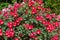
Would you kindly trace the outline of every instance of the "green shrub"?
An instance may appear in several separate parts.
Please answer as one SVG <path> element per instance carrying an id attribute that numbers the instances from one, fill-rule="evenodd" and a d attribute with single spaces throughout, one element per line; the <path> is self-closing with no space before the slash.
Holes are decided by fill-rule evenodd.
<path id="1" fill-rule="evenodd" d="M 8 6 L 9 3 L 1 3 L 0 6 L 0 10 Z"/>
<path id="2" fill-rule="evenodd" d="M 53 10 L 51 11 L 54 12 L 58 14 L 60 13 L 60 0 L 43 0 L 45 4 L 45 7 L 49 7 Z M 58 12 L 58 10 L 59 10 L 59 11 Z"/>

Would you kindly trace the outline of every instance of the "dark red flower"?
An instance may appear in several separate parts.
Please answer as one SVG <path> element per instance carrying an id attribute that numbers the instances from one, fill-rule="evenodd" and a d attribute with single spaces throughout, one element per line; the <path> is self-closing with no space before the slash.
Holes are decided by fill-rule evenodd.
<path id="1" fill-rule="evenodd" d="M 59 26 L 59 22 L 54 22 L 53 25 L 57 27 Z"/>
<path id="2" fill-rule="evenodd" d="M 19 36 L 22 37 L 23 35 L 24 34 L 20 33 Z"/>
<path id="3" fill-rule="evenodd" d="M 37 10 L 35 6 L 33 6 L 31 7 L 32 11 L 32 14 L 36 14 L 37 12 Z"/>
<path id="4" fill-rule="evenodd" d="M 59 40 L 58 35 L 56 34 L 50 39 L 53 40 Z"/>
<path id="5" fill-rule="evenodd" d="M 10 12 L 10 15 L 14 17 L 18 17 L 18 14 L 15 12 Z"/>
<path id="6" fill-rule="evenodd" d="M 41 30 L 39 28 L 36 32 L 36 34 L 41 34 Z"/>
<path id="7" fill-rule="evenodd" d="M 13 22 L 13 26 L 16 27 L 17 26 L 17 22 Z"/>
<path id="8" fill-rule="evenodd" d="M 46 18 L 50 20 L 52 20 L 52 16 L 50 14 L 46 14 Z"/>
<path id="9" fill-rule="evenodd" d="M 34 1 L 29 1 L 28 4 L 29 7 L 33 5 L 34 3 Z"/>
<path id="10" fill-rule="evenodd" d="M 32 9 L 32 14 L 36 14 L 37 12 L 37 10 L 36 9 Z"/>
<path id="11" fill-rule="evenodd" d="M 14 38 L 14 40 L 21 40 L 18 38 Z"/>
<path id="12" fill-rule="evenodd" d="M 41 9 L 42 7 L 41 6 L 37 6 L 37 9 Z"/>
<path id="13" fill-rule="evenodd" d="M 0 36 L 2 36 L 3 35 L 2 30 L 2 28 L 0 28 Z"/>
<path id="14" fill-rule="evenodd" d="M 53 13 L 50 15 L 54 18 L 57 16 L 55 15 L 57 14 Z"/>
<path id="15" fill-rule="evenodd" d="M 51 32 L 56 29 L 55 28 L 53 25 L 53 24 L 47 24 L 49 25 L 45 28 L 49 31 L 47 32 Z"/>
<path id="16" fill-rule="evenodd" d="M 35 38 L 36 33 L 34 32 L 33 32 L 29 34 L 29 37 L 34 38 Z"/>
<path id="17" fill-rule="evenodd" d="M 15 8 L 13 9 L 17 11 L 20 6 L 20 4 L 19 3 L 15 3 L 13 8 Z"/>
<path id="18" fill-rule="evenodd" d="M 14 30 L 8 29 L 7 31 L 6 29 L 5 35 L 10 38 L 13 37 L 14 37 Z"/>
<path id="19" fill-rule="evenodd" d="M 13 22 L 8 22 L 7 24 L 8 28 L 12 28 L 13 26 Z"/>
<path id="20" fill-rule="evenodd" d="M 38 21 L 42 21 L 43 20 L 43 16 L 37 16 L 36 19 Z"/>
<path id="21" fill-rule="evenodd" d="M 46 26 L 47 25 L 47 21 L 43 20 L 42 19 L 42 24 Z"/>
<path id="22" fill-rule="evenodd" d="M 1 18 L 0 21 L 0 25 L 4 24 L 4 22 Z"/>
<path id="23" fill-rule="evenodd" d="M 33 25 L 29 24 L 24 24 L 24 27 L 27 29 L 31 30 L 35 27 Z"/>
<path id="24" fill-rule="evenodd" d="M 19 17 L 16 19 L 22 21 L 24 19 L 21 17 Z"/>
<path id="25" fill-rule="evenodd" d="M 43 1 L 41 0 L 39 0 L 39 4 L 43 4 Z"/>

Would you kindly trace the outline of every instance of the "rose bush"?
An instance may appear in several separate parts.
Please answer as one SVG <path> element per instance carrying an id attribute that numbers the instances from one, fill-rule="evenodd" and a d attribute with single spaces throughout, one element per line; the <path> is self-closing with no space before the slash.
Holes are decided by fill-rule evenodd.
<path id="1" fill-rule="evenodd" d="M 59 36 L 57 31 L 60 25 L 59 19 L 59 15 L 54 14 L 56 13 L 51 13 L 51 9 L 49 8 L 44 8 L 44 4 L 42 0 L 31 0 L 27 1 L 29 0 L 25 0 L 21 3 L 14 3 L 13 7 L 12 5 L 7 6 L 9 7 L 7 8 L 5 8 L 0 11 L 0 36 L 3 36 L 5 40 L 10 40 L 8 39 L 13 40 L 58 40 L 59 39 L 58 36 Z"/>

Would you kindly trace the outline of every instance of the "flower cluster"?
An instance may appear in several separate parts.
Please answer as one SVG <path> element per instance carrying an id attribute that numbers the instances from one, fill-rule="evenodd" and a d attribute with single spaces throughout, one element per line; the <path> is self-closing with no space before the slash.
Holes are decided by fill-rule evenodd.
<path id="1" fill-rule="evenodd" d="M 30 39 L 34 39 L 34 40 L 40 40 L 40 39 L 43 40 L 43 39 L 39 38 L 42 35 L 43 36 L 43 34 L 46 35 L 48 37 L 47 35 L 49 34 L 44 34 L 44 30 L 46 33 L 50 33 L 52 35 L 52 32 L 55 32 L 55 30 L 60 26 L 60 22 L 59 23 L 60 15 L 57 15 L 55 13 L 51 13 L 51 9 L 50 8 L 44 8 L 44 3 L 43 3 L 43 0 L 23 0 L 23 2 L 22 3 L 14 3 L 13 7 L 12 5 L 9 5 L 8 8 L 5 8 L 0 11 L 0 25 L 1 27 L 0 27 L 0 36 L 6 36 L 7 38 L 12 38 L 13 40 L 30 40 Z M 58 37 L 57 36 L 54 36 L 51 40 L 58 40 Z M 46 38 L 46 40 L 50 40 Z M 25 37 L 27 37 L 25 38 Z M 51 13 L 51 14 L 50 13 Z M 56 33 L 57 33 L 57 32 Z M 56 39 L 55 39 L 56 38 Z"/>
<path id="2" fill-rule="evenodd" d="M 50 39 L 53 40 L 59 40 L 58 37 L 58 35 L 56 34 Z"/>

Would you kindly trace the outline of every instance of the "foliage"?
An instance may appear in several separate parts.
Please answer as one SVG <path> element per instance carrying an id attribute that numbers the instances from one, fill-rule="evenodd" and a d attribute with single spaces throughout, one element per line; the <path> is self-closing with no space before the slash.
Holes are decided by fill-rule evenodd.
<path id="1" fill-rule="evenodd" d="M 8 4 L 10 3 L 1 3 L 0 6 L 0 10 L 1 10 L 6 7 L 8 7 Z"/>

